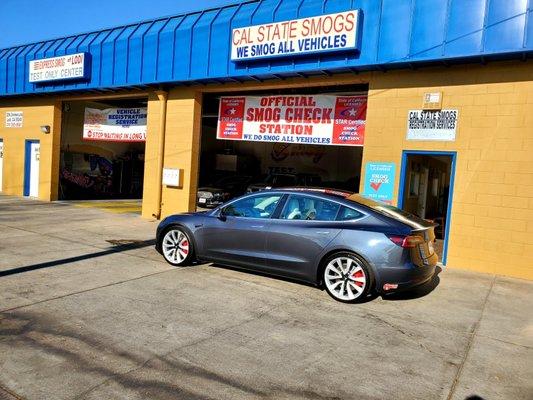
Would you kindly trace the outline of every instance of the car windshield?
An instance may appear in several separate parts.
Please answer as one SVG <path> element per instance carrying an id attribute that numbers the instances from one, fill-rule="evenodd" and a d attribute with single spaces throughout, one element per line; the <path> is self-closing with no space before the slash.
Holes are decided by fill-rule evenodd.
<path id="1" fill-rule="evenodd" d="M 435 225 L 430 222 L 406 211 L 385 203 L 374 200 L 363 196 L 359 194 L 352 194 L 345 199 L 365 206 L 381 214 L 398 220 L 416 229 L 422 229 Z"/>

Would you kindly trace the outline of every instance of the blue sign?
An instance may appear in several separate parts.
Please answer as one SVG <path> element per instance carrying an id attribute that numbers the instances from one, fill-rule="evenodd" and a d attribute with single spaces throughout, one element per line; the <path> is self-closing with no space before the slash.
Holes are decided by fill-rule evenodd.
<path id="1" fill-rule="evenodd" d="M 391 203 L 393 199 L 393 193 L 395 177 L 395 163 L 378 163 L 368 162 L 365 169 L 364 190 L 364 194 L 366 197 L 381 201 L 388 203 Z"/>

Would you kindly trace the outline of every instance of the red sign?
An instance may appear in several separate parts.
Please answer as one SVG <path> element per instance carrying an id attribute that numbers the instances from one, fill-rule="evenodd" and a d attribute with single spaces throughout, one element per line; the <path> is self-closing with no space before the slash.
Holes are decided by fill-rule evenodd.
<path id="1" fill-rule="evenodd" d="M 367 99 L 365 95 L 344 96 L 324 95 L 288 95 L 286 96 L 270 96 L 222 97 L 220 102 L 217 138 L 227 140 L 240 140 L 302 144 L 342 145 L 359 146 L 364 145 L 364 132 L 366 115 Z"/>

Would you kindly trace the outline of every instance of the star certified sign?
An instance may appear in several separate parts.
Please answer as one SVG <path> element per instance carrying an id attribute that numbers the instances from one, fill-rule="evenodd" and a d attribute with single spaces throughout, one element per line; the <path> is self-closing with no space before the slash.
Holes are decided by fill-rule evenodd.
<path id="1" fill-rule="evenodd" d="M 316 53 L 334 52 L 359 49 L 359 40 L 360 10 L 352 10 L 344 12 L 298 19 L 237 28 L 232 30 L 231 57 L 232 61 L 244 61 L 272 57 L 293 56 Z"/>

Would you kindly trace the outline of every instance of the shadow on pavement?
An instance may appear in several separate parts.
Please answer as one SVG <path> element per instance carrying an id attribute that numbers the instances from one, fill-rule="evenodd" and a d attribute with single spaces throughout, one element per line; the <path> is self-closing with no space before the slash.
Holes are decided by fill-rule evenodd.
<path id="1" fill-rule="evenodd" d="M 0 277 L 18 274 L 30 271 L 57 266 L 79 261 L 105 256 L 130 250 L 152 246 L 155 244 L 155 239 L 139 241 L 109 241 L 114 247 L 97 252 L 56 260 L 20 267 L 7 270 L 0 271 Z"/>

